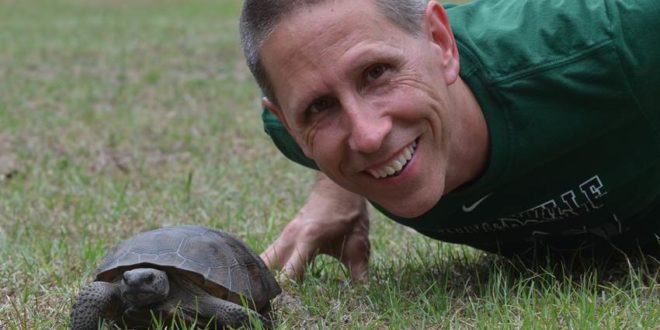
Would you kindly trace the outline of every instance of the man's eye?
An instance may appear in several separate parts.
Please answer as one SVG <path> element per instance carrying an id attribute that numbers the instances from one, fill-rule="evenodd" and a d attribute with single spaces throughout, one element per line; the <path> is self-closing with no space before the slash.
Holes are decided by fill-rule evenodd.
<path id="1" fill-rule="evenodd" d="M 388 68 L 386 65 L 382 64 L 376 64 L 368 69 L 366 75 L 368 81 L 372 81 L 377 79 L 383 75 Z"/>
<path id="2" fill-rule="evenodd" d="M 314 101 L 310 106 L 309 105 L 308 111 L 312 113 L 319 113 L 327 110 L 334 106 L 336 104 L 336 100 L 333 99 L 333 98 L 325 97 Z"/>

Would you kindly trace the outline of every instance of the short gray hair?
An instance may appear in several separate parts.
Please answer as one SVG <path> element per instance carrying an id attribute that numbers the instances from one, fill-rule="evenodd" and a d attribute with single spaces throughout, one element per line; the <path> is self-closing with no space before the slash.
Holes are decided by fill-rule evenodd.
<path id="1" fill-rule="evenodd" d="M 245 0 L 240 19 L 240 26 L 241 46 L 249 68 L 263 93 L 272 103 L 278 104 L 273 88 L 261 59 L 261 47 L 280 21 L 295 10 L 304 6 L 310 6 L 319 4 L 330 0 Z M 360 1 L 374 1 L 386 18 L 407 33 L 418 35 L 421 31 L 421 23 L 428 0 L 356 0 Z"/>

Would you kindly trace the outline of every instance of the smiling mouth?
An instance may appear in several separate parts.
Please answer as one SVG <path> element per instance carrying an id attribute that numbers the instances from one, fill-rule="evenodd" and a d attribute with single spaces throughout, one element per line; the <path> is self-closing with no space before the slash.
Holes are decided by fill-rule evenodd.
<path id="1" fill-rule="evenodd" d="M 392 161 L 376 169 L 372 169 L 366 170 L 370 175 L 377 179 L 381 179 L 390 177 L 398 175 L 406 166 L 412 158 L 416 149 L 417 145 L 417 141 L 413 141 L 410 145 L 403 149 L 401 153 Z"/>

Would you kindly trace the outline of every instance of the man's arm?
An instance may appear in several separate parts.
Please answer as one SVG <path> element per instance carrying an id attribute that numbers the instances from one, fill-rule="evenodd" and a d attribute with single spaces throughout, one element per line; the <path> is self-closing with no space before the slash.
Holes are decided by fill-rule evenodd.
<path id="1" fill-rule="evenodd" d="M 368 236 L 369 226 L 369 218 L 366 200 L 362 197 L 346 190 L 337 185 L 320 172 L 306 203 L 294 218 L 289 222 L 275 242 L 260 255 L 270 269 L 284 269 L 287 275 L 293 278 L 300 279 L 304 276 L 305 266 L 309 263 L 320 253 L 327 254 L 338 259 L 349 269 L 354 280 L 364 279 L 367 273 L 370 250 L 370 245 Z"/>

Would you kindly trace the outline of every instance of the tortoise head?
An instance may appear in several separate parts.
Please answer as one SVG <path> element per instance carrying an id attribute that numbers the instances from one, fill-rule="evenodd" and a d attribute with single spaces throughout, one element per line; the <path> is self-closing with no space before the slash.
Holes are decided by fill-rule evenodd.
<path id="1" fill-rule="evenodd" d="M 158 302 L 167 298 L 170 288 L 167 274 L 163 271 L 152 268 L 138 268 L 128 270 L 123 273 L 120 288 L 122 300 L 137 306 L 143 306 Z"/>

